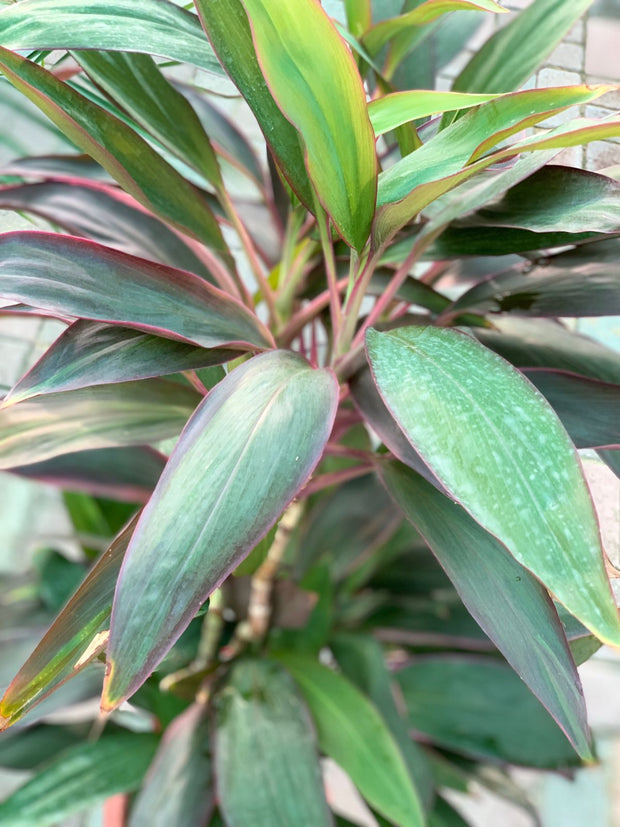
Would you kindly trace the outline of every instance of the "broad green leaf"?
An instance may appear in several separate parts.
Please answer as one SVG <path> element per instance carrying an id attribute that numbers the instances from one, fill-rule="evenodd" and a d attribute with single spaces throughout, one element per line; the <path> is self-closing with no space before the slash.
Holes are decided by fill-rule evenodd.
<path id="1" fill-rule="evenodd" d="M 348 27 L 351 33 L 357 38 L 361 37 L 367 29 L 369 29 L 372 23 L 372 5 L 371 0 L 345 0 L 345 7 Z"/>
<path id="2" fill-rule="evenodd" d="M 47 460 L 23 466 L 15 466 L 9 471 L 20 476 L 41 481 L 75 491 L 83 491 L 91 495 L 110 497 L 116 500 L 132 502 L 145 502 L 150 496 L 164 467 L 165 457 L 153 449 L 142 446 L 127 446 L 120 448 L 114 448 L 80 451 L 58 456 Z"/>
<path id="3" fill-rule="evenodd" d="M 200 400 L 200 395 L 190 387 L 157 378 L 50 394 L 0 408 L 0 468 L 5 469 L 41 462 L 61 454 L 116 446 L 137 445 L 164 439 L 178 434 Z"/>
<path id="4" fill-rule="evenodd" d="M 549 715 L 510 667 L 495 660 L 454 656 L 448 657 L 430 657 L 418 660 L 395 675 L 407 708 L 410 726 L 414 730 L 449 750 L 482 759 L 488 759 L 541 768 L 565 767 L 577 764 L 576 756 L 568 741 Z"/>
<path id="5" fill-rule="evenodd" d="M 214 806 L 211 778 L 211 759 L 209 743 L 210 722 L 204 704 L 194 703 L 167 727 L 132 808 L 128 823 L 129 827 L 194 827 L 205 824 Z"/>
<path id="6" fill-rule="evenodd" d="M 0 47 L 0 69 L 8 80 L 23 94 L 34 103 L 79 147 L 90 155 L 107 170 L 117 182 L 141 204 L 212 248 L 231 267 L 230 255 L 216 220 L 203 194 L 157 154 L 146 141 L 120 120 L 89 100 L 40 66 L 18 55 Z"/>
<path id="7" fill-rule="evenodd" d="M 35 396 L 82 388 L 160 376 L 224 363 L 242 355 L 239 351 L 220 349 L 208 350 L 185 343 L 159 337 L 128 328 L 81 320 L 74 323 L 60 336 L 35 365 L 12 389 L 3 400 L 0 407 L 14 404 Z"/>
<path id="8" fill-rule="evenodd" d="M 306 171 L 301 139 L 296 129 L 282 113 L 264 79 L 255 53 L 250 25 L 241 0 L 228 0 L 226 4 L 214 3 L 209 0 L 195 0 L 195 5 L 204 28 L 222 65 L 251 108 L 284 176 L 299 199 L 309 208 L 313 208 L 313 195 Z"/>
<path id="9" fill-rule="evenodd" d="M 69 600 L 47 632 L 11 683 L 0 702 L 0 729 L 4 729 L 18 720 L 35 705 L 76 674 L 105 648 L 114 589 L 123 558 L 136 523 L 136 517 L 119 535 L 94 565 L 84 581 Z"/>
<path id="10" fill-rule="evenodd" d="M 217 159 L 207 136 L 197 115 L 188 101 L 164 76 L 154 60 L 149 55 L 110 52 L 82 51 L 73 55 L 93 81 L 117 104 L 142 127 L 165 147 L 200 173 L 217 189 L 223 186 Z"/>
<path id="11" fill-rule="evenodd" d="M 430 809 L 434 797 L 433 782 L 430 765 L 422 749 L 410 738 L 404 721 L 396 705 L 393 682 L 386 665 L 384 651 L 377 640 L 369 636 L 342 633 L 330 640 L 330 647 L 346 677 L 354 683 L 376 706 L 389 728 L 401 752 L 410 773 L 413 785 L 416 789 L 424 810 Z"/>
<path id="12" fill-rule="evenodd" d="M 582 687 L 558 615 L 548 594 L 536 579 L 513 558 L 506 548 L 469 516 L 465 510 L 444 495 L 417 474 L 396 463 L 381 465 L 380 474 L 388 490 L 428 543 L 451 580 L 467 608 L 522 679 L 552 715 L 582 757 L 592 759 Z"/>
<path id="13" fill-rule="evenodd" d="M 245 362 L 215 387 L 201 404 L 183 432 L 135 532 L 116 592 L 108 653 L 109 671 L 104 690 L 104 707 L 114 708 L 139 687 L 180 635 L 204 601 L 260 540 L 306 481 L 319 460 L 332 425 L 339 388 L 331 371 L 311 369 L 304 359 L 286 351 L 272 351 Z"/>
<path id="14" fill-rule="evenodd" d="M 222 70 L 210 47 L 195 16 L 174 3 L 163 0 L 108 0 L 103 4 L 97 0 L 23 0 L 0 11 L 0 45 L 12 50 L 53 49 L 83 49 L 114 50 L 155 54 L 175 61 L 192 63 L 200 68 L 215 74 L 221 74 Z"/>
<path id="15" fill-rule="evenodd" d="M 95 243 L 50 233 L 34 232 L 15 232 L 0 235 L 0 296 L 56 313 L 123 325 L 210 348 L 244 341 L 252 347 L 263 348 L 271 343 L 270 334 L 253 314 L 236 300 L 199 277 L 186 272 L 121 253 Z"/>
<path id="16" fill-rule="evenodd" d="M 241 0 L 250 20 L 257 57 L 263 74 L 276 102 L 286 117 L 298 130 L 303 140 L 307 171 L 321 203 L 348 244 L 360 250 L 367 240 L 373 215 L 376 195 L 377 165 L 374 137 L 367 113 L 363 85 L 354 61 L 346 45 L 319 4 L 313 0 L 299 0 L 295 5 L 278 3 L 273 0 Z"/>
<path id="17" fill-rule="evenodd" d="M 407 766 L 386 723 L 375 706 L 348 680 L 310 657 L 292 653 L 279 653 L 278 658 L 293 676 L 305 699 L 317 729 L 320 749 L 345 770 L 362 795 L 375 810 L 399 827 L 421 827 L 425 821 L 417 792 L 412 783 Z"/>
<path id="18" fill-rule="evenodd" d="M 214 753 L 219 805 L 226 824 L 230 827 L 291 827 L 330 827 L 332 819 L 325 799 L 314 733 L 310 716 L 290 676 L 277 664 L 263 660 L 242 660 L 235 665 L 215 700 L 216 720 Z"/>
<path id="19" fill-rule="evenodd" d="M 430 90 L 415 90 L 390 94 L 372 101 L 368 105 L 368 112 L 373 129 L 377 137 L 381 135 L 411 121 L 447 111 L 464 108 L 470 108 L 487 102 L 498 96 L 489 95 L 463 94 Z"/>
<path id="20" fill-rule="evenodd" d="M 532 369 L 523 372 L 529 380 L 543 395 L 556 412 L 577 448 L 620 447 L 620 385 L 602 382 L 567 372 Z"/>
<path id="21" fill-rule="evenodd" d="M 620 246 L 618 238 L 591 244 L 549 258 L 545 263 L 531 268 L 526 271 L 521 267 L 514 267 L 494 277 L 486 279 L 467 291 L 453 303 L 448 312 L 473 309 L 483 312 L 513 312 L 521 315 L 542 316 L 604 316 L 620 314 L 620 273 L 617 267 L 617 257 Z"/>
<path id="22" fill-rule="evenodd" d="M 38 215 L 72 235 L 87 238 L 126 253 L 173 266 L 206 277 L 209 281 L 213 278 L 205 264 L 180 237 L 163 222 L 142 209 L 126 194 L 114 187 L 82 178 L 72 178 L 64 181 L 56 180 L 0 187 L 0 208 L 26 212 Z M 14 168 L 26 175 L 50 175 L 55 178 L 62 173 L 60 168 L 29 169 L 18 165 Z"/>
<path id="23" fill-rule="evenodd" d="M 377 387 L 400 428 L 445 487 L 481 525 L 497 537 L 521 564 L 532 571 L 566 608 L 604 642 L 620 645 L 620 624 L 605 571 L 599 530 L 592 502 L 575 449 L 552 409 L 516 369 L 467 335 L 455 330 L 426 327 L 407 327 L 385 333 L 367 332 L 368 355 Z"/>
<path id="24" fill-rule="evenodd" d="M 536 70 L 574 24 L 592 4 L 592 0 L 535 0 L 503 28 L 498 31 L 477 51 L 453 84 L 453 90 L 464 92 L 469 91 L 481 93 L 492 92 L 506 93 L 519 88 Z"/>
<path id="25" fill-rule="evenodd" d="M 9 733 L 4 733 L 0 741 L 0 767 L 13 770 L 35 770 L 42 764 L 49 761 L 67 748 L 76 744 L 87 734 L 78 727 L 39 724 L 28 728 L 18 729 Z"/>
<path id="26" fill-rule="evenodd" d="M 96 741 L 82 743 L 63 752 L 56 759 L 0 804 L 0 824 L 4 827 L 43 827 L 55 825 L 72 815 L 95 805 L 116 794 L 130 792 L 139 786 L 157 747 L 157 736 L 149 734 L 126 733 L 104 737 Z"/>

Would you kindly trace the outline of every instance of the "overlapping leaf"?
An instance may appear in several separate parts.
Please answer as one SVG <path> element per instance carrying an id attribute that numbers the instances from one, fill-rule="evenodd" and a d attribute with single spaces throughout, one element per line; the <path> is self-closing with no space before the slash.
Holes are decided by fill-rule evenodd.
<path id="1" fill-rule="evenodd" d="M 123 254 L 98 244 L 53 234 L 34 232 L 16 232 L 0 235 L 0 296 L 64 315 L 120 324 L 207 347 L 244 342 L 258 349 L 270 345 L 270 334 L 253 314 L 237 301 L 193 274 Z"/>
<path id="2" fill-rule="evenodd" d="M 575 450 L 552 409 L 516 369 L 469 337 L 455 330 L 410 326 L 386 333 L 369 331 L 367 341 L 368 354 L 375 381 L 383 399 L 408 439 L 446 488 L 480 524 L 497 537 L 524 566 L 532 571 L 575 616 L 604 641 L 620 644 L 620 624 L 605 571 L 599 531 L 593 506 Z M 527 522 L 520 516 L 527 511 Z"/>
<path id="3" fill-rule="evenodd" d="M 381 466 L 380 474 L 389 491 L 428 543 L 452 581 L 467 608 L 520 676 L 558 722 L 582 757 L 592 758 L 583 694 L 580 681 L 558 615 L 548 594 L 536 579 L 513 558 L 503 545 L 487 532 L 460 507 L 416 474 L 394 463 Z"/>
<path id="4" fill-rule="evenodd" d="M 108 653 L 109 672 L 104 691 L 104 707 L 114 708 L 140 686 L 188 624 L 205 599 L 260 540 L 308 478 L 319 459 L 331 429 L 337 398 L 337 384 L 331 372 L 311 369 L 303 359 L 289 352 L 272 351 L 245 362 L 210 392 L 186 427 L 134 534 L 116 591 Z"/>
<path id="5" fill-rule="evenodd" d="M 446 111 L 474 107 L 491 100 L 497 96 L 491 95 L 464 94 L 431 90 L 416 90 L 389 94 L 371 101 L 368 106 L 369 117 L 375 134 L 379 136 L 398 127 L 410 121 L 431 116 Z"/>

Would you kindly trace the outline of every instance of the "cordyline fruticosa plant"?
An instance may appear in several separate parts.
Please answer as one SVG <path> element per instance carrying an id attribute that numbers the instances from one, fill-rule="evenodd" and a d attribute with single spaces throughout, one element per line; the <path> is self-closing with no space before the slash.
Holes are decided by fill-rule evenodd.
<path id="1" fill-rule="evenodd" d="M 504 768 L 510 764 L 563 769 L 594 759 L 577 667 L 603 642 L 620 646 L 620 628 L 593 506 L 576 449 L 595 448 L 617 470 L 620 361 L 616 354 L 559 323 L 558 318 L 619 314 L 620 186 L 613 176 L 548 164 L 564 148 L 620 134 L 620 119 L 575 119 L 532 131 L 541 121 L 599 98 L 609 87 L 578 86 L 517 91 L 589 5 L 589 0 L 537 0 L 480 48 L 448 91 L 433 91 L 435 69 L 457 52 L 482 17 L 505 10 L 493 0 L 357 1 L 321 5 L 317 0 L 199 0 L 189 9 L 165 0 L 22 0 L 0 10 L 0 95 L 12 119 L 13 160 L 4 164 L 0 206 L 36 217 L 36 229 L 0 234 L 0 289 L 5 313 L 50 316 L 67 323 L 65 331 L 6 395 L 0 407 L 0 468 L 61 485 L 88 559 L 108 541 L 72 597 L 85 568 L 50 550 L 38 554 L 36 577 L 9 580 L 3 618 L 22 643 L 7 683 L 53 609 L 61 611 L 1 698 L 2 725 L 19 724 L 0 739 L 0 764 L 37 770 L 34 778 L 0 805 L 0 824 L 51 824 L 114 793 L 139 790 L 126 812 L 128 825 L 322 826 L 335 823 L 321 780 L 319 753 L 341 764 L 381 823 L 411 827 L 465 823 L 435 789 L 464 789 L 473 777 L 527 807 Z M 49 705 L 91 696 L 105 665 L 99 730 L 39 722 Z M 20 157 L 14 146 L 35 126 L 44 130 L 37 156 Z M 240 96 L 235 108 L 214 93 Z"/>

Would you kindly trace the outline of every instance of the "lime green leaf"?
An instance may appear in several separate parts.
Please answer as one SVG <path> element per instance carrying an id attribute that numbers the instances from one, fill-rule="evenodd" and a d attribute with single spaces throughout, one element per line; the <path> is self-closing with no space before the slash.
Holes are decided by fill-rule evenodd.
<path id="1" fill-rule="evenodd" d="M 271 351 L 242 364 L 214 388 L 196 411 L 176 447 L 134 534 L 115 596 L 108 656 L 110 670 L 104 691 L 104 706 L 112 709 L 139 687 L 180 635 L 207 597 L 261 539 L 305 482 L 319 460 L 332 425 L 338 393 L 336 380 L 330 371 L 313 369 L 300 357 L 284 351 Z M 260 480 L 260 485 L 248 486 L 248 480 Z"/>
<path id="2" fill-rule="evenodd" d="M 550 598 L 540 583 L 509 554 L 506 548 L 469 516 L 465 510 L 445 496 L 419 475 L 401 465 L 390 463 L 381 467 L 380 473 L 389 491 L 428 543 L 453 583 L 465 605 L 519 675 L 552 715 L 583 758 L 592 759 L 585 705 L 580 680 L 556 611 Z"/>
<path id="3" fill-rule="evenodd" d="M 455 330 L 425 327 L 408 327 L 385 333 L 367 332 L 368 355 L 375 381 L 383 399 L 406 436 L 445 487 L 481 525 L 497 537 L 522 565 L 540 579 L 567 609 L 603 641 L 620 645 L 620 624 L 605 571 L 598 524 L 575 449 L 552 409 L 516 369 L 467 335 Z"/>
<path id="4" fill-rule="evenodd" d="M 105 648 L 114 589 L 123 558 L 136 523 L 135 518 L 119 535 L 94 565 L 84 581 L 69 600 L 43 638 L 11 683 L 0 702 L 0 729 L 4 729 L 18 720 L 35 705 L 76 674 Z"/>
<path id="5" fill-rule="evenodd" d="M 368 112 L 373 129 L 377 137 L 381 135 L 411 121 L 455 109 L 470 108 L 487 102 L 498 96 L 490 95 L 464 94 L 429 90 L 413 90 L 390 94 L 372 101 L 368 105 Z"/>
<path id="6" fill-rule="evenodd" d="M 592 0 L 535 0 L 492 37 L 474 55 L 453 85 L 454 91 L 491 92 L 509 92 L 521 86 L 534 72 L 591 4 Z"/>
<path id="7" fill-rule="evenodd" d="M 141 204 L 167 220 L 178 228 L 210 246 L 230 265 L 231 258 L 217 222 L 203 194 L 187 181 L 152 149 L 149 144 L 119 119 L 110 114 L 38 65 L 4 48 L 0 48 L 0 69 L 8 80 L 23 94 L 39 107 L 75 144 L 101 164 L 119 184 Z"/>
<path id="8" fill-rule="evenodd" d="M 280 665 L 264 661 L 244 660 L 234 666 L 223 688 L 215 699 L 216 715 L 215 757 L 218 798 L 227 827 L 292 827 L 330 827 L 332 820 L 325 798 L 312 722 L 292 680 Z"/>
<path id="9" fill-rule="evenodd" d="M 194 703 L 167 727 L 132 808 L 128 827 L 194 827 L 205 823 L 214 806 L 211 778 L 211 759 L 209 747 L 209 733 L 210 723 L 206 707 L 199 703 Z"/>
<path id="10" fill-rule="evenodd" d="M 181 62 L 188 62 L 215 74 L 222 74 L 222 69 L 209 46 L 195 15 L 166 0 L 106 0 L 105 4 L 97 0 L 23 0 L 18 4 L 11 5 L 0 12 L 0 45 L 12 50 L 46 49 L 88 49 L 125 51 L 154 54 Z"/>
<path id="11" fill-rule="evenodd" d="M 124 254 L 95 243 L 52 233 L 21 231 L 0 235 L 0 295 L 63 316 L 71 316 L 119 324 L 206 347 L 215 347 L 245 341 L 253 347 L 260 348 L 272 344 L 271 336 L 255 315 L 235 299 L 193 274 Z"/>
<path id="12" fill-rule="evenodd" d="M 200 400 L 200 395 L 190 387 L 174 382 L 158 379 L 147 379 L 140 381 L 101 386 L 40 396 L 14 405 L 0 407 L 0 468 L 5 469 L 42 461 L 64 453 L 116 446 L 143 444 L 150 441 L 154 442 L 178 434 Z"/>
<path id="13" fill-rule="evenodd" d="M 276 102 L 286 117 L 298 130 L 304 143 L 307 169 L 320 201 L 347 243 L 361 250 L 369 235 L 376 195 L 377 164 L 373 134 L 367 114 L 363 85 L 349 50 L 320 5 L 312 0 L 299 0 L 293 5 L 264 0 L 242 0 L 250 22 L 259 64 Z"/>
<path id="14" fill-rule="evenodd" d="M 13 404 L 35 396 L 63 391 L 165 375 L 224 363 L 242 355 L 239 351 L 220 349 L 206 349 L 121 327 L 80 320 L 69 327 L 47 351 L 36 364 L 12 389 L 2 401 L 2 405 Z"/>
<path id="15" fill-rule="evenodd" d="M 320 748 L 346 771 L 360 792 L 372 807 L 399 827 L 421 827 L 425 822 L 417 792 L 412 783 L 407 766 L 390 731 L 376 707 L 345 678 L 317 662 L 314 658 L 290 653 L 277 655 L 291 673 L 301 689 L 317 728 Z"/>
<path id="16" fill-rule="evenodd" d="M 479 759 L 489 759 L 542 768 L 573 766 L 579 762 L 569 742 L 548 714 L 515 673 L 507 665 L 489 659 L 452 656 L 423 658 L 395 675 L 407 707 L 410 726 L 440 746 Z"/>
<path id="17" fill-rule="evenodd" d="M 104 737 L 97 741 L 82 743 L 63 752 L 50 764 L 0 804 L 0 824 L 4 827 L 50 827 L 118 793 L 131 792 L 139 786 L 156 749 L 158 739 L 155 735 L 126 733 Z"/>
<path id="18" fill-rule="evenodd" d="M 352 34 L 357 38 L 361 37 L 368 28 L 370 28 L 372 21 L 372 7 L 371 0 L 345 0 L 345 7 L 348 27 Z"/>

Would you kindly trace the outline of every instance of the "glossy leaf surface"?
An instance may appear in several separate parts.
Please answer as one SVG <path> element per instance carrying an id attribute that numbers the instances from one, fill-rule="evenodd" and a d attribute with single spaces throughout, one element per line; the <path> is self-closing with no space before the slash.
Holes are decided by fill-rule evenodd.
<path id="1" fill-rule="evenodd" d="M 558 615 L 548 594 L 536 579 L 513 558 L 503 545 L 471 518 L 463 508 L 449 499 L 418 475 L 395 462 L 380 466 L 380 475 L 389 491 L 428 543 L 451 580 L 467 608 L 522 679 L 557 721 L 582 757 L 592 758 L 585 706 L 581 684 Z"/>
<path id="2" fill-rule="evenodd" d="M 265 0 L 242 0 L 249 19 L 259 64 L 274 99 L 286 117 L 298 130 L 303 140 L 307 170 L 319 199 L 348 244 L 360 250 L 369 236 L 376 196 L 377 164 L 373 134 L 367 114 L 363 86 L 354 61 L 346 45 L 319 4 L 311 0 L 300 0 L 294 5 Z"/>
<path id="3" fill-rule="evenodd" d="M 325 799 L 312 721 L 293 681 L 280 665 L 263 660 L 244 660 L 236 665 L 216 699 L 215 767 L 220 808 L 228 827 L 244 827 L 251 824 L 257 827 L 329 827 L 333 822 Z"/>
<path id="4" fill-rule="evenodd" d="M 211 761 L 209 737 L 209 721 L 204 704 L 194 703 L 167 727 L 132 808 L 128 827 L 196 827 L 205 823 L 214 806 L 211 779 Z"/>
<path id="5" fill-rule="evenodd" d="M 416 119 L 428 117 L 446 111 L 474 107 L 493 99 L 494 95 L 463 94 L 430 90 L 416 90 L 389 94 L 371 101 L 368 106 L 368 112 L 374 132 L 378 136 Z"/>
<path id="6" fill-rule="evenodd" d="M 70 816 L 98 803 L 115 794 L 133 791 L 139 786 L 157 746 L 157 737 L 150 734 L 127 733 L 102 738 L 96 741 L 82 743 L 61 753 L 58 758 L 0 804 L 0 825 L 7 827 L 44 827 L 57 824 Z"/>
<path id="7" fill-rule="evenodd" d="M 207 41 L 195 16 L 168 0 L 107 0 L 105 4 L 92 0 L 77 2 L 73 0 L 23 0 L 17 5 L 5 7 L 0 13 L 0 45 L 13 50 L 46 49 L 81 49 L 122 50 L 154 54 L 183 62 L 188 62 L 213 73 L 220 74 L 222 70 Z"/>
<path id="8" fill-rule="evenodd" d="M 67 329 L 45 353 L 32 369 L 20 380 L 3 400 L 3 405 L 13 404 L 38 395 L 171 374 L 188 370 L 222 364 L 241 355 L 239 351 L 200 348 L 186 343 L 158 337 L 132 329 L 86 321 L 77 321 Z"/>
<path id="9" fill-rule="evenodd" d="M 407 767 L 395 741 L 386 724 L 374 705 L 347 679 L 317 662 L 314 658 L 291 653 L 278 655 L 298 683 L 316 725 L 320 748 L 345 770 L 363 796 L 374 809 L 399 827 L 419 827 L 425 823 L 417 793 L 411 781 Z"/>
<path id="10" fill-rule="evenodd" d="M 375 381 L 383 399 L 407 437 L 446 488 L 480 524 L 497 537 L 520 562 L 540 579 L 574 615 L 604 641 L 620 644 L 620 624 L 605 571 L 599 530 L 592 502 L 575 449 L 552 409 L 515 368 L 462 332 L 440 328 L 408 327 L 385 333 L 370 331 L 367 336 L 368 355 Z M 525 509 L 530 517 L 525 521 L 520 518 Z"/>
<path id="11" fill-rule="evenodd" d="M 119 324 L 210 347 L 244 341 L 260 348 L 270 344 L 270 335 L 256 317 L 237 301 L 199 277 L 186 272 L 124 254 L 94 243 L 53 234 L 25 231 L 0 235 L 0 296 L 61 314 Z"/>
<path id="12" fill-rule="evenodd" d="M 63 453 L 153 442 L 178 434 L 200 400 L 200 395 L 190 387 L 159 379 L 145 380 L 57 393 L 28 400 L 12 406 L 0 407 L 0 468 L 6 469 L 43 461 Z"/>
<path id="13" fill-rule="evenodd" d="M 239 563 L 268 530 L 308 478 L 319 459 L 331 429 L 337 397 L 337 384 L 331 372 L 311 369 L 303 359 L 286 351 L 272 351 L 244 363 L 213 389 L 187 425 L 134 534 L 116 592 L 108 654 L 110 671 L 104 691 L 104 706 L 114 708 L 141 684 L 189 623 L 206 598 Z"/>
<path id="14" fill-rule="evenodd" d="M 578 761 L 569 742 L 548 714 L 515 673 L 506 665 L 488 659 L 453 656 L 449 658 L 431 657 L 425 658 L 397 673 L 395 677 L 403 694 L 411 727 L 444 748 L 477 758 L 499 760 L 541 768 L 550 768 L 574 765 Z"/>
<path id="15" fill-rule="evenodd" d="M 114 590 L 120 567 L 135 525 L 135 518 L 114 541 L 94 565 L 84 581 L 69 600 L 43 638 L 11 683 L 0 702 L 0 728 L 8 727 L 62 684 L 76 674 L 105 647 Z"/>
<path id="16" fill-rule="evenodd" d="M 206 200 L 199 190 L 191 184 L 157 154 L 146 141 L 120 120 L 55 77 L 52 73 L 16 54 L 0 47 L 0 68 L 7 79 L 49 117 L 67 137 L 104 167 L 117 182 L 140 203 L 177 227 L 210 246 L 226 261 L 230 261 L 227 248 L 216 220 Z"/>

